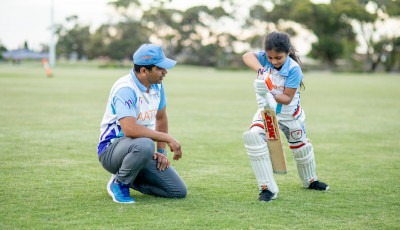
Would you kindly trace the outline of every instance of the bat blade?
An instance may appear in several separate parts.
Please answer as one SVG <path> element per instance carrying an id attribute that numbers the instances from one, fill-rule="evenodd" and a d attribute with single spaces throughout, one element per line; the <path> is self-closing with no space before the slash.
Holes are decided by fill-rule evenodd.
<path id="1" fill-rule="evenodd" d="M 266 135 L 268 147 L 270 154 L 271 161 L 274 173 L 281 174 L 286 174 L 287 172 L 286 162 L 285 155 L 282 145 L 278 124 L 275 111 L 271 110 L 262 110 L 262 118 L 264 123 L 264 127 Z"/>

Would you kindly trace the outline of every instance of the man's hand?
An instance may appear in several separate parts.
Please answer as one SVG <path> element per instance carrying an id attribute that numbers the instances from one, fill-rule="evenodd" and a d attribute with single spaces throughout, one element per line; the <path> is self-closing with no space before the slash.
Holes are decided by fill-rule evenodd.
<path id="1" fill-rule="evenodd" d="M 164 154 L 160 153 L 156 153 L 153 155 L 153 159 L 156 160 L 157 160 L 157 167 L 159 171 L 163 171 L 164 170 L 170 166 L 170 162 L 168 158 Z"/>
<path id="2" fill-rule="evenodd" d="M 167 142 L 167 144 L 170 148 L 171 152 L 173 152 L 174 153 L 173 160 L 180 160 L 178 159 L 182 158 L 182 152 L 180 143 L 178 141 L 171 137 L 171 141 Z"/>

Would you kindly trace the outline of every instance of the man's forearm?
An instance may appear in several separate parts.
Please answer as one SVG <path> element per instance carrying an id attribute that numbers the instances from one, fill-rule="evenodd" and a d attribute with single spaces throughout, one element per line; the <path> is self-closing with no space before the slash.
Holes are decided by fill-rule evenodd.
<path id="1" fill-rule="evenodd" d="M 138 125 L 137 124 L 134 131 L 132 130 L 127 131 L 126 134 L 124 131 L 124 135 L 128 137 L 134 138 L 145 137 L 152 139 L 153 141 L 162 142 L 167 142 L 170 140 L 170 136 L 166 133 L 157 131 L 155 131 L 144 126 Z"/>
<path id="2" fill-rule="evenodd" d="M 168 133 L 168 120 L 166 115 L 165 115 L 161 118 L 157 119 L 156 124 L 156 131 L 164 133 Z M 157 142 L 157 149 L 166 149 L 166 143 L 164 142 Z"/>
<path id="3" fill-rule="evenodd" d="M 165 133 L 166 132 L 155 131 L 144 126 L 136 124 L 136 120 L 132 117 L 125 117 L 120 120 L 121 127 L 124 134 L 124 136 L 134 138 L 144 137 L 152 139 L 153 141 L 160 142 L 170 142 L 172 138 L 169 134 Z"/>

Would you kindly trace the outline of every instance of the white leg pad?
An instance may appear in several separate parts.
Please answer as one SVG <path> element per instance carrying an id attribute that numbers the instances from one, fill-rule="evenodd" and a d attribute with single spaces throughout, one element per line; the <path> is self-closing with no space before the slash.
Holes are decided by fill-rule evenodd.
<path id="1" fill-rule="evenodd" d="M 312 181 L 316 181 L 317 179 L 315 167 L 315 160 L 314 155 L 313 148 L 311 143 L 307 143 L 307 144 L 297 149 L 293 149 L 292 151 L 293 153 L 293 157 L 296 164 L 297 165 L 298 173 L 300 177 L 304 188 L 308 188 Z"/>
<path id="2" fill-rule="evenodd" d="M 260 191 L 261 191 L 265 185 L 272 193 L 277 194 L 279 191 L 278 187 L 275 181 L 273 176 L 272 167 L 269 155 L 269 152 L 267 144 L 260 135 L 250 131 L 248 131 L 243 133 L 243 140 L 255 175 Z"/>

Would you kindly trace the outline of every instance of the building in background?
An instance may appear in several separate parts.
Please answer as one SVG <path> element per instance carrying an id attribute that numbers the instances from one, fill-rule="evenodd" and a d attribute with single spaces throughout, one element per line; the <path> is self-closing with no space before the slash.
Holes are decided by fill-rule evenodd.
<path id="1" fill-rule="evenodd" d="M 27 59 L 40 60 L 44 59 L 48 59 L 49 54 L 47 53 L 36 52 L 28 49 L 26 48 L 22 48 L 24 49 L 19 49 L 1 52 L 4 59 L 9 60 L 13 60 L 11 61 L 15 64 L 19 64 L 22 60 Z"/>

